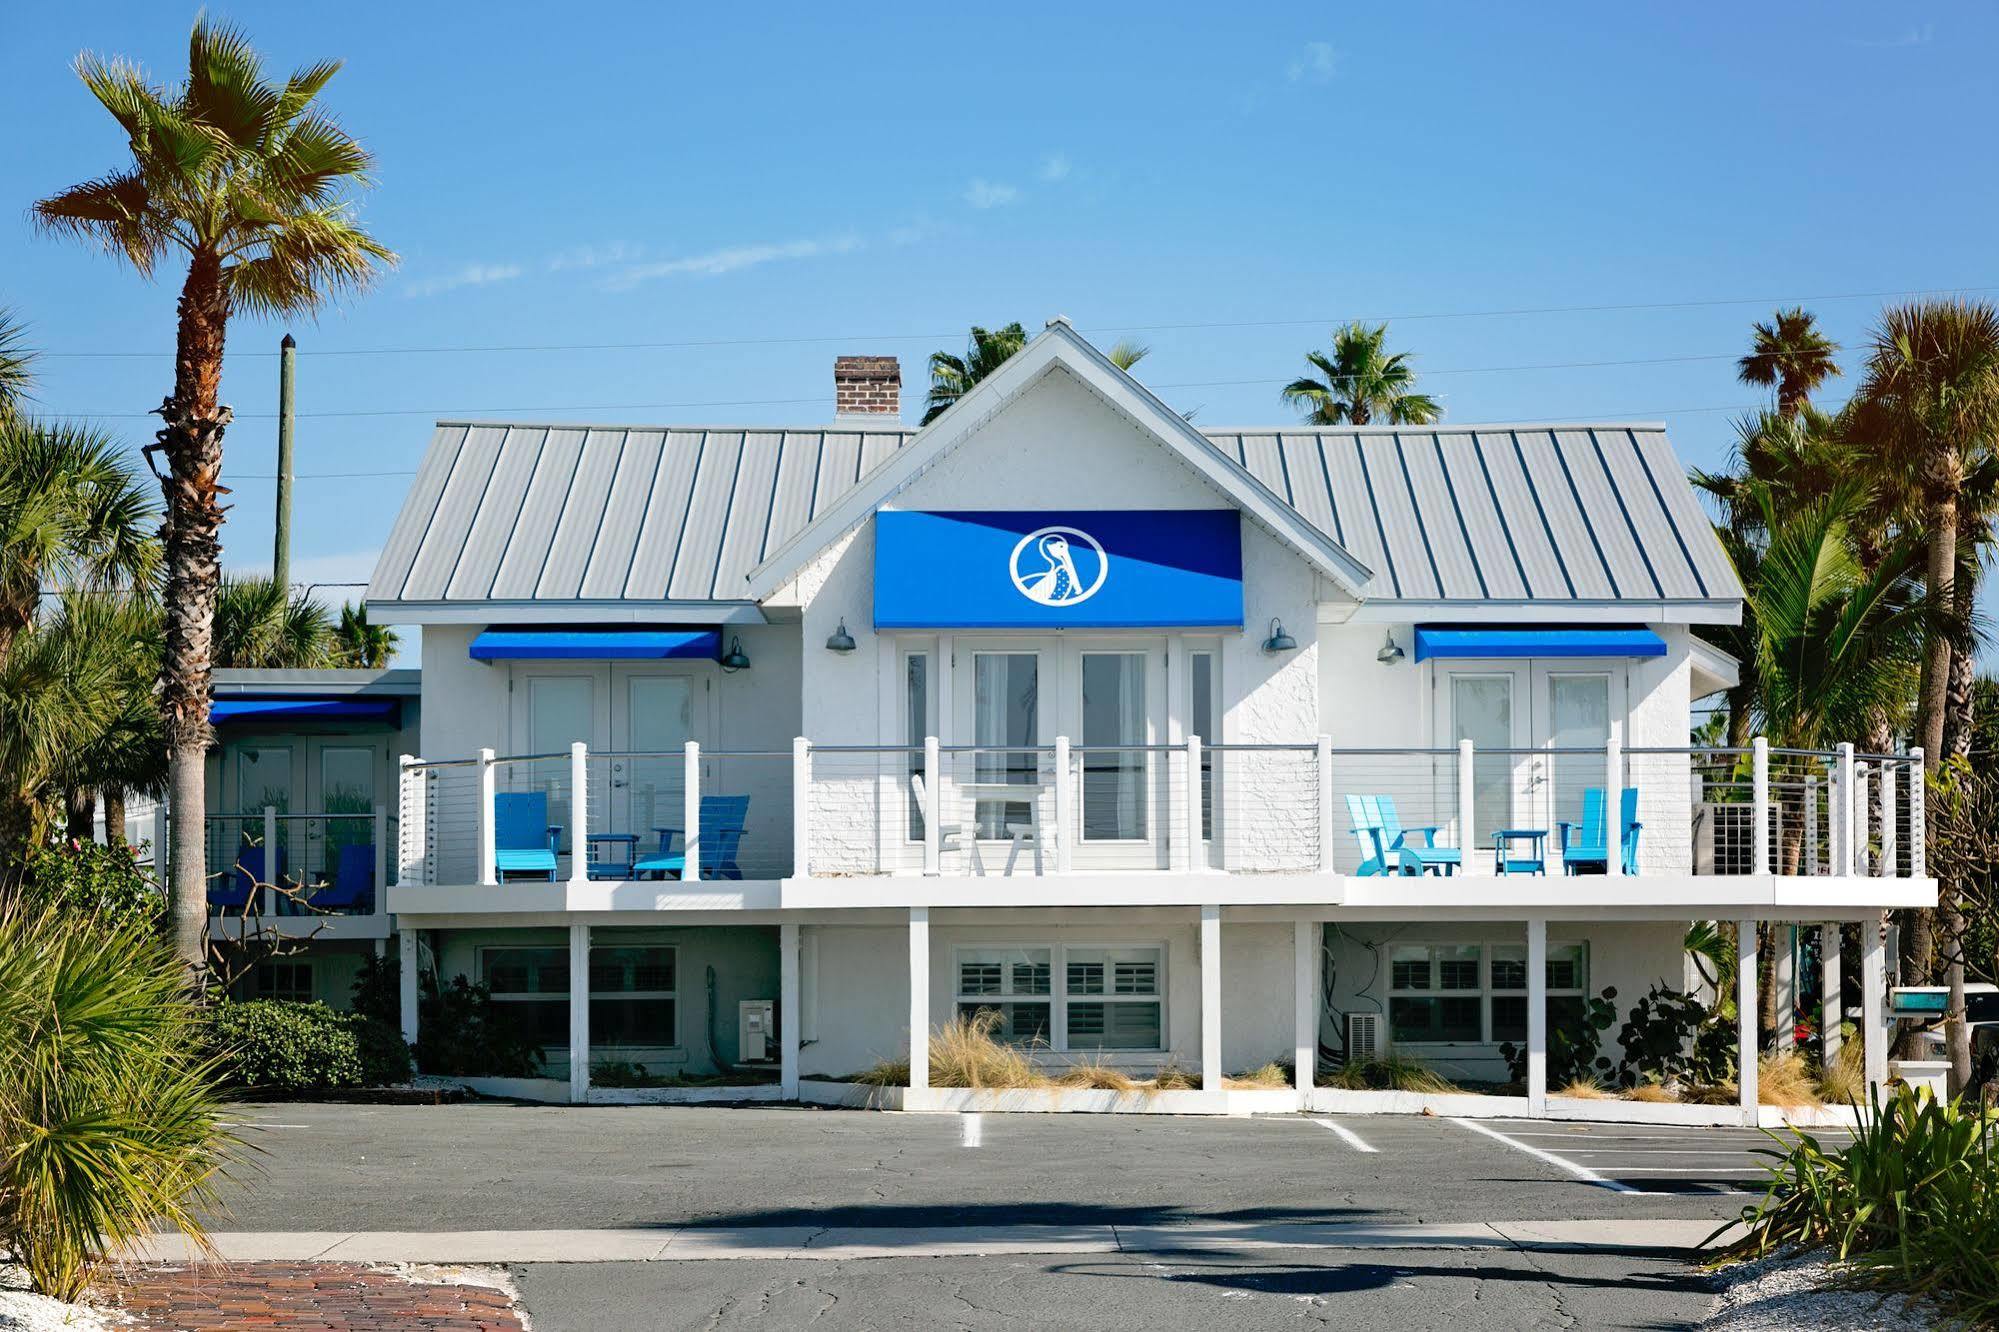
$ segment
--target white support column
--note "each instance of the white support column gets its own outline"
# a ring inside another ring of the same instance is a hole
[[[800,926],[795,922],[782,922],[780,926],[780,1009],[778,1018],[780,1041],[780,1096],[795,1100],[799,1091],[799,1059],[801,1043],[800,1014]]]
[[[1219,903],[1200,907],[1200,942],[1201,998],[1200,1012],[1202,1089],[1207,1092],[1220,1092],[1223,1088],[1221,1040],[1221,908]]]
[[[573,886],[588,882],[590,849],[588,815],[588,775],[587,744],[580,741],[572,743],[570,753],[571,817],[571,861],[569,881]]]
[[[277,811],[274,805],[265,805],[263,810],[263,881],[277,888],[282,879]],[[261,889],[253,887],[247,909],[250,914],[275,913],[278,909],[277,901],[265,901]]]
[[[577,920],[569,926],[569,1095],[572,1103],[584,1103],[588,1099],[590,1059],[589,978],[590,925]]]
[[[810,805],[811,759],[810,742],[805,736],[794,737],[792,752],[792,875],[800,877],[810,877]]]
[[[1926,809],[1925,756],[1922,747],[1915,747],[1910,750],[1911,763],[1909,772],[1908,817],[1910,876],[1916,878],[1927,877],[1926,862]]]
[[[1321,936],[1324,928],[1318,920],[1301,919],[1294,922],[1294,1085],[1301,1094],[1308,1094],[1314,1086],[1319,1042]]]
[[[1059,735],[1054,738],[1053,759],[1053,776],[1054,825],[1052,831],[1053,860],[1056,873],[1067,873],[1072,867],[1072,843],[1075,832],[1073,775],[1071,771],[1072,756],[1069,736]]]
[[[1752,873],[1759,876],[1771,874],[1770,845],[1770,802],[1768,742],[1763,736],[1755,736],[1752,741]]]
[[[1880,851],[1875,870],[1879,877],[1890,878],[1896,877],[1898,872],[1899,846],[1897,819],[1897,765],[1884,759],[1879,768],[1879,797],[1881,809]]]
[[[1848,808],[1847,826],[1850,830],[1852,864],[1850,872],[1863,877],[1872,873],[1868,852],[1869,835],[1868,796],[1872,769],[1865,762],[1858,762],[1853,767],[1854,776]]]
[[[1757,1002],[1757,939],[1756,922],[1750,918],[1738,922],[1737,973],[1739,1103],[1745,1125],[1756,1125],[1759,1105],[1758,1068],[1759,1044]]]
[[[1527,943],[1527,1059],[1526,1081],[1529,1117],[1544,1118],[1547,1112],[1547,943],[1545,918],[1535,917],[1526,921]]]
[[[1315,756],[1319,819],[1318,868],[1321,874],[1335,874],[1337,864],[1338,826],[1335,805],[1336,800],[1332,756],[1332,738],[1322,733],[1317,737]]]
[[[388,821],[387,805],[380,803],[375,803],[372,818],[373,848],[372,879],[373,894],[373,913],[380,914],[387,912],[386,873],[388,862],[388,847],[387,843]]]
[[[1836,921],[1819,925],[1822,1003],[1821,1026],[1821,1064],[1829,1069],[1837,1059],[1842,1042],[1841,1024],[1844,1016],[1842,989],[1841,927]]]
[[[1833,873],[1837,876],[1852,876],[1856,871],[1856,848],[1857,840],[1854,815],[1856,778],[1854,747],[1851,742],[1841,742],[1837,747],[1836,769],[1839,813]]]
[[[1457,802],[1457,836],[1461,859],[1460,873],[1469,874],[1474,871],[1473,858],[1476,852],[1475,815],[1475,748],[1472,739],[1465,738],[1458,740]]]
[[[923,866],[925,875],[936,876],[941,872],[941,841],[940,824],[943,810],[944,790],[940,739],[935,735],[927,735],[923,742],[924,757]],[[977,827],[968,829],[972,840],[977,837]]]
[[[700,747],[698,741],[688,740],[684,747],[683,835],[684,867],[681,876],[682,882],[693,882],[701,879],[700,857],[701,847],[700,813],[701,793]]]
[[[478,823],[478,882],[483,885],[496,885],[495,784],[494,750],[482,747],[478,752],[479,805],[477,813]]]
[[[930,950],[929,907],[910,907],[908,924],[909,966],[909,1074],[911,1091],[923,1091],[929,1088],[930,974]]]
[[[406,1044],[415,1045],[419,1035],[419,952],[417,931],[407,928],[398,930],[399,964],[399,1013],[402,1038]]]
[[[1797,927],[1788,925],[1773,925],[1774,947],[1772,986],[1776,993],[1777,1028],[1772,1034],[1775,1049],[1787,1053],[1795,1048],[1796,1013],[1800,978],[1797,973]]]
[[[1176,840],[1171,849],[1171,862],[1174,870],[1181,873],[1192,873],[1199,867],[1196,848],[1199,844],[1199,832],[1201,821],[1200,780],[1202,745],[1202,737],[1190,733],[1185,741],[1183,762],[1189,779],[1186,786],[1183,818],[1188,834]]]
[[[1884,933],[1880,920],[1871,918],[1863,921],[1861,927],[1862,1015],[1860,1038],[1863,1043],[1863,1067],[1870,1100],[1887,1080],[1890,1033],[1885,1016],[1887,963]]]
[[[1622,810],[1622,793],[1625,785],[1621,744],[1614,731],[1606,743],[1605,794],[1604,802],[1606,850],[1605,871],[1606,877],[1618,877],[1624,873],[1622,862],[1623,823]]]

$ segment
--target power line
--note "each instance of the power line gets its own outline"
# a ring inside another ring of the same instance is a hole
[[[1838,301],[1883,299],[1950,293],[1980,293],[1999,290],[1999,283],[1785,297],[1723,298],[1660,302],[1636,302],[1261,320],[1107,324],[1079,330],[1086,333],[1130,333],[1341,325],[1350,322],[1398,322],[1710,308],[1745,305],[1785,306]],[[661,350],[727,347],[906,341],[948,341],[964,337],[963,329],[949,332],[705,338],[642,342],[459,345],[419,345],[299,350],[301,356],[313,357],[452,354],[541,353],[579,351]],[[48,359],[158,358],[173,354],[169,351],[45,351],[37,354]],[[276,358],[278,351],[237,351],[237,358]]]

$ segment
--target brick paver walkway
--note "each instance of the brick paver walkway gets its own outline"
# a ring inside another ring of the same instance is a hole
[[[136,1316],[142,1327],[179,1330],[282,1328],[289,1332],[521,1332],[524,1324],[505,1291],[473,1285],[415,1283],[397,1274],[351,1264],[287,1263],[239,1263],[223,1265],[131,1267],[109,1270],[100,1281],[99,1298]]]

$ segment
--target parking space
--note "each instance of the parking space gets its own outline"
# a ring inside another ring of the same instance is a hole
[[[1626,1125],[1519,1120],[1460,1120],[1455,1122],[1485,1139],[1501,1142],[1584,1183],[1616,1193],[1734,1196],[1762,1192],[1770,1158],[1762,1153],[1779,1148],[1768,1133],[1743,1127]],[[1843,1146],[1851,1137],[1843,1130],[1814,1130],[1814,1136],[1829,1147]]]

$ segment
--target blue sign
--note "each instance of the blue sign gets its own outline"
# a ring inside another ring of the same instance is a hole
[[[874,622],[879,629],[996,629],[1241,627],[1244,614],[1240,525],[1237,510],[1183,510],[876,512]]]

